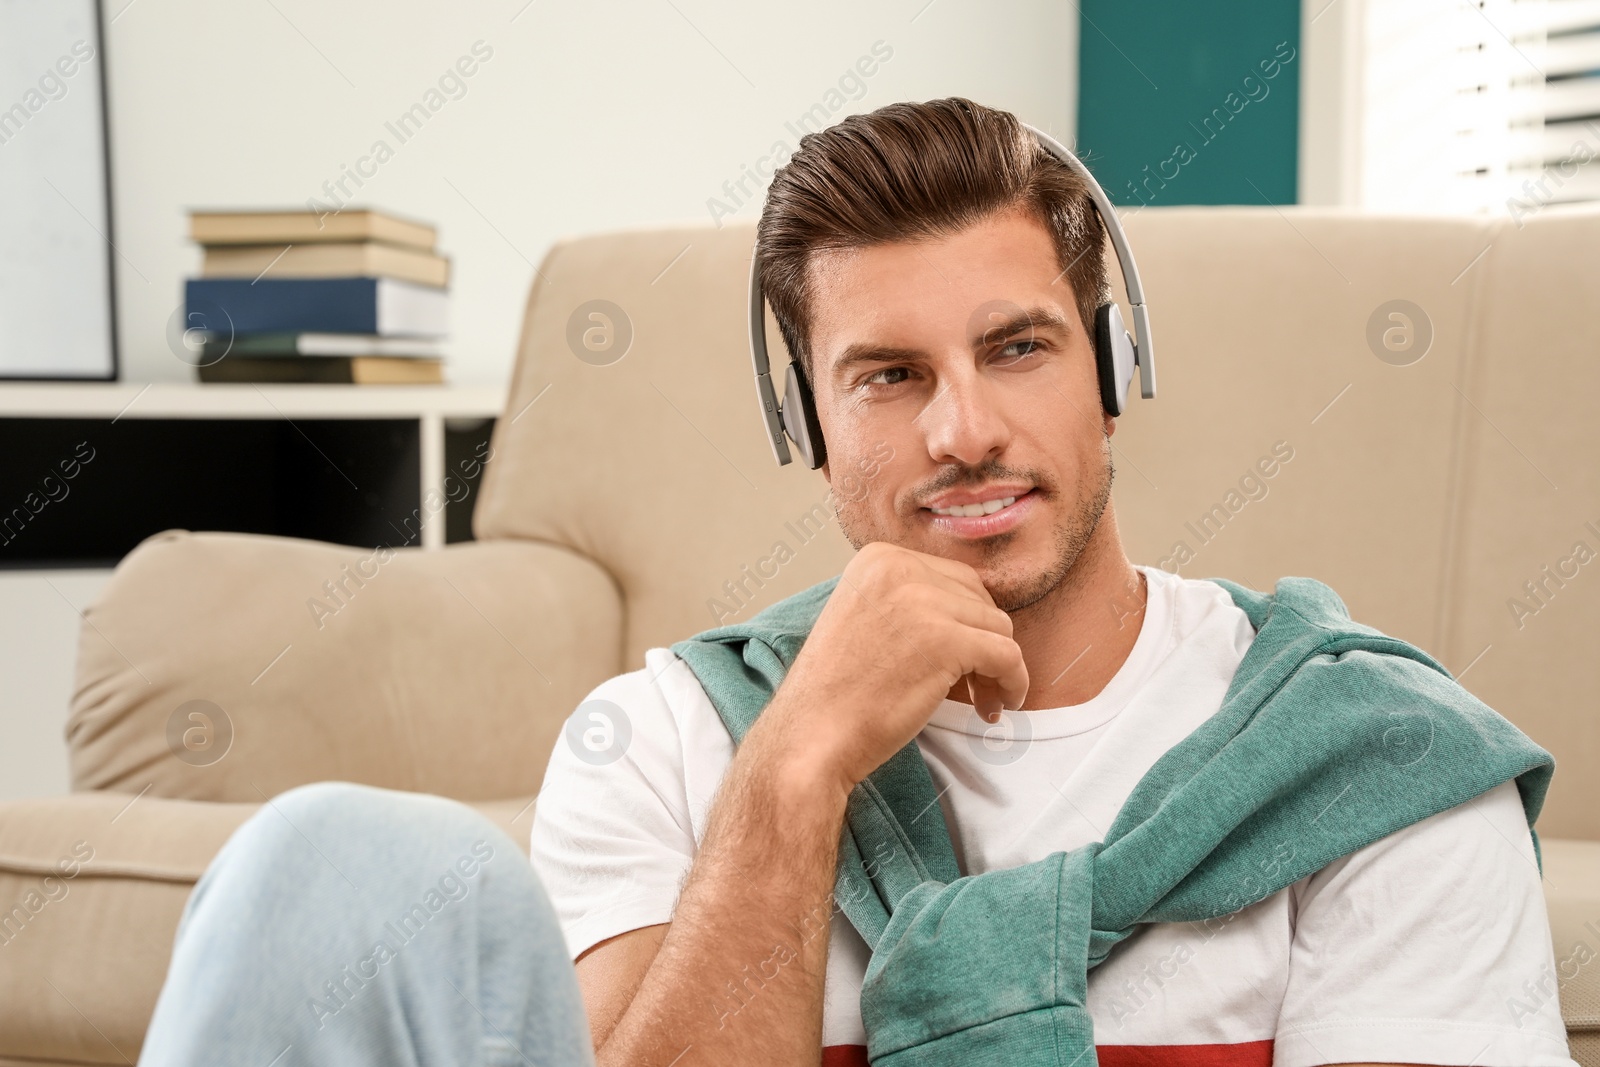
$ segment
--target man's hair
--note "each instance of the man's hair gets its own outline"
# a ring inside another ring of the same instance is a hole
[[[756,232],[761,283],[788,350],[813,382],[809,341],[811,306],[810,263],[817,253],[912,239],[944,237],[1007,209],[1026,209],[1050,231],[1059,265],[1072,287],[1080,320],[1092,344],[1095,310],[1111,298],[1103,254],[1104,230],[1083,178],[1045,149],[1012,114],[956,97],[919,103],[901,101],[805,135],[788,163],[775,173]]]

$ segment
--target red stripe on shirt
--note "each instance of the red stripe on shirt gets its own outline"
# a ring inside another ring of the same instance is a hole
[[[1229,1044],[1180,1045],[1113,1045],[1097,1046],[1096,1051],[1101,1067],[1270,1067],[1273,1059],[1273,1040],[1266,1040]]]
[[[1183,1045],[1119,1045],[1097,1046],[1096,1051],[1101,1067],[1270,1067],[1273,1055],[1273,1040],[1268,1040],[1231,1044]],[[870,1067],[865,1046],[849,1045],[828,1046],[822,1050],[822,1067]]]

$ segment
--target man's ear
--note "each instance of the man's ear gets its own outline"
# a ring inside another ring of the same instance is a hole
[[[1103,424],[1103,434],[1108,438],[1114,434],[1117,423],[1117,419],[1110,415],[1102,412]]]

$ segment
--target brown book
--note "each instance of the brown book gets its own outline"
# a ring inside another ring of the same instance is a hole
[[[443,384],[442,359],[371,356],[336,356],[242,357],[229,355],[218,362],[198,367],[198,379],[204,383],[311,383],[376,384]]]
[[[252,212],[190,211],[190,238],[203,245],[278,244],[325,242],[379,241],[432,251],[437,235],[434,227],[371,210],[351,210],[335,214],[298,211],[256,211]]]
[[[201,274],[209,278],[256,278],[264,275],[271,278],[388,277],[439,287],[448,285],[450,260],[427,251],[369,241],[307,244],[207,246]]]

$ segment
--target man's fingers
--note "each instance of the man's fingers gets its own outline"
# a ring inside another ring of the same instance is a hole
[[[938,584],[952,583],[988,604],[993,605],[992,597],[973,568],[961,562],[913,550],[906,550],[931,571],[947,580]]]
[[[980,601],[958,590],[931,587],[927,602],[931,610],[939,613],[963,626],[1000,635],[1009,639],[1013,630],[1011,617],[989,602]]]
[[[960,596],[994,609],[999,610],[985,587],[975,577],[970,581],[941,570],[930,568],[918,578],[923,583]]]
[[[928,610],[942,614],[956,625],[943,639],[942,655],[954,657],[954,664],[967,680],[974,707],[987,719],[993,721],[1003,708],[1019,708],[1025,699],[1029,681],[1021,650],[1012,637],[1012,620],[1004,611],[956,592],[939,590],[930,597]],[[935,650],[927,650],[927,655],[932,656]]]
[[[1029,685],[1027,670],[1020,648],[1010,636],[984,630],[974,630],[971,634],[972,657],[962,672],[973,677],[969,687],[974,691],[975,707],[988,721],[994,721],[1002,707],[1008,709],[1019,709],[1025,700]],[[983,703],[976,702],[981,697]]]
[[[1003,709],[1004,697],[994,680],[977,674],[968,674],[966,678],[973,705],[977,713],[984,721],[992,723],[998,720]]]

